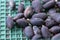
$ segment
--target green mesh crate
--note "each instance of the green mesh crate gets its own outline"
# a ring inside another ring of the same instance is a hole
[[[13,18],[17,13],[17,11],[12,11],[6,6],[7,4],[6,5],[7,1],[10,1],[8,0],[0,0],[0,40],[28,40],[28,38],[27,38],[23,35],[22,28],[17,28],[15,27],[11,30],[9,30],[6,26],[6,15],[7,13],[11,15]],[[32,5],[31,4],[29,0],[25,0],[24,3],[25,9],[28,5]],[[21,2],[21,0],[14,0],[16,4],[16,8],[18,8],[18,6]],[[42,40],[42,39],[41,38],[41,40]]]

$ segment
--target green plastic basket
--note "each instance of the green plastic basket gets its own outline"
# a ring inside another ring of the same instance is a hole
[[[17,9],[16,11],[12,11],[7,7],[6,6],[7,1],[10,1],[8,0],[0,0],[0,40],[28,40],[28,38],[27,38],[23,35],[22,28],[16,28],[16,26],[11,30],[9,30],[6,26],[6,15],[7,13],[11,15],[13,18],[17,13]],[[25,9],[28,5],[32,5],[31,4],[29,0],[25,0],[24,3]],[[14,0],[16,4],[16,8],[18,8],[18,6],[21,2],[21,0]],[[42,40],[42,39],[41,38],[41,40]]]

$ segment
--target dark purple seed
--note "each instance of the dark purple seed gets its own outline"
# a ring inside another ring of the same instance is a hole
[[[53,34],[55,34],[60,33],[60,27],[58,26],[53,26],[53,27],[49,29]]]
[[[53,26],[58,24],[58,23],[54,21],[51,17],[48,17],[45,21],[45,25],[49,28],[51,28]]]
[[[33,8],[31,6],[27,6],[27,7],[24,12],[24,16],[27,18],[31,18],[33,14]]]
[[[56,2],[57,5],[60,9],[60,2],[58,2],[60,1]]]
[[[35,14],[31,17],[34,18],[40,18],[44,20],[48,17],[47,16],[46,13],[37,13],[39,14]]]
[[[41,29],[42,35],[44,38],[48,38],[51,37],[51,33],[50,33],[48,28],[47,27],[43,25]]]
[[[55,35],[54,35],[51,40],[60,40],[60,33],[59,33]]]
[[[51,0],[42,0],[43,3],[46,3],[50,1]]]
[[[22,4],[19,4],[18,9],[18,13],[23,13],[24,11],[24,4],[20,3]]]
[[[41,34],[41,30],[36,26],[33,26],[34,35],[35,34]]]
[[[32,38],[34,34],[33,30],[31,26],[26,26],[28,27],[25,27],[24,31],[24,35],[29,38]]]
[[[48,11],[48,15],[52,13],[52,14],[55,13],[56,13],[56,9],[51,9]]]
[[[38,18],[32,18],[30,21],[30,23],[34,26],[40,26],[45,23],[44,22],[42,19]]]
[[[32,39],[33,40],[40,40],[41,39],[41,35],[39,34],[37,34],[33,36]]]
[[[9,1],[9,6],[11,10],[15,10],[16,9],[16,5],[14,1],[12,0]]]
[[[36,13],[37,12],[41,12],[42,10],[42,5],[40,1],[41,0],[36,0],[32,1],[32,6]]]
[[[14,22],[11,16],[7,16],[6,23],[6,25],[10,30],[13,26],[14,28]]]
[[[21,28],[21,27],[24,28],[27,26],[28,26],[28,21],[27,23],[26,19],[19,19],[17,20],[16,21],[17,25]]]
[[[58,23],[60,23],[60,13],[55,13],[53,14],[49,14],[51,18],[57,22]]]
[[[25,17],[24,16],[24,14],[23,13],[19,13],[12,19],[15,21],[18,19]]]
[[[43,8],[48,9],[54,7],[55,3],[55,1],[53,0],[51,1],[50,1],[44,4],[43,7]]]

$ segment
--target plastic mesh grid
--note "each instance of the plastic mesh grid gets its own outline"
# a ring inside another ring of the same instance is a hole
[[[6,23],[5,25],[6,21],[5,22],[6,15],[6,6],[5,8],[6,4],[6,1],[4,0],[0,0],[0,40],[7,40],[5,39],[6,35]]]

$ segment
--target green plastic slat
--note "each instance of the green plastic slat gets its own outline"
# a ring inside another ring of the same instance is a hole
[[[6,10],[5,12],[6,8],[5,5],[6,7],[6,1],[4,0],[0,0],[0,40],[6,40],[6,24],[4,23],[6,23],[5,19],[6,21],[5,17],[6,19],[5,14],[6,16]]]

